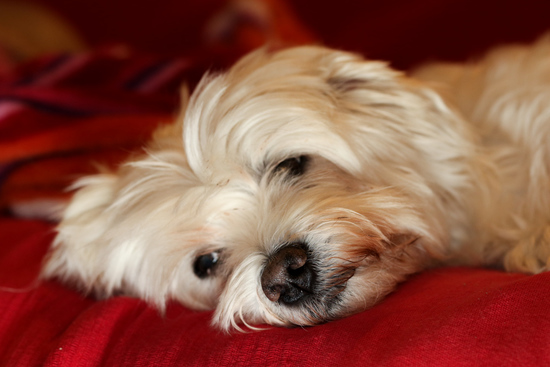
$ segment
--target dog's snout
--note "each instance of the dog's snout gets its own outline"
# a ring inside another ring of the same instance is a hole
[[[315,280],[315,274],[306,250],[299,244],[292,244],[284,247],[274,254],[269,260],[264,269],[261,279],[262,288],[267,298],[273,302],[279,302],[288,305],[294,304],[304,299],[308,294],[312,294]]]

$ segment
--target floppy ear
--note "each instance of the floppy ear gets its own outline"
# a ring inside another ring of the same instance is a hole
[[[128,284],[145,277],[144,261],[151,261],[152,255],[143,249],[158,238],[158,228],[163,225],[165,218],[153,211],[169,206],[181,192],[181,171],[186,164],[185,154],[183,150],[182,125],[183,115],[189,99],[189,90],[185,85],[182,89],[182,111],[180,116],[174,123],[160,126],[153,134],[152,140],[147,144],[146,153],[131,157],[114,172],[106,172],[82,178],[71,187],[76,190],[65,210],[57,229],[58,234],[45,261],[41,277],[46,278],[59,277],[66,281],[73,281],[88,291],[94,291],[100,295],[109,295],[123,286],[127,290],[135,284]]]
[[[493,171],[489,161],[483,158],[476,147],[480,138],[474,128],[448,100],[428,85],[389,68],[384,63],[369,61],[350,54],[336,57],[327,67],[330,72],[326,80],[338,102],[336,116],[346,128],[338,130],[344,132],[362,166],[356,171],[352,171],[358,178],[374,184],[396,188],[419,203],[425,217],[432,221],[431,228],[454,228],[453,238],[457,239],[468,238],[472,230],[467,209],[484,205],[487,195],[477,183],[488,180]]]
[[[105,293],[97,282],[98,278],[97,270],[101,261],[101,251],[102,247],[95,244],[104,234],[108,226],[108,216],[104,214],[105,209],[112,203],[117,177],[113,174],[99,174],[94,176],[86,177],[78,181],[72,188],[78,189],[63,213],[63,217],[57,228],[58,233],[45,260],[41,275],[42,278],[58,277],[65,281],[75,283],[89,293],[93,290],[99,293]]]

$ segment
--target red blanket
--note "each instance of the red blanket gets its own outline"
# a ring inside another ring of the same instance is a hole
[[[83,54],[48,56],[20,66],[0,82],[0,213],[0,337],[0,366],[140,366],[219,365],[306,366],[421,366],[460,365],[537,366],[550,365],[550,272],[534,276],[504,273],[496,270],[459,268],[437,269],[414,276],[377,307],[346,319],[310,328],[269,328],[265,331],[225,335],[210,327],[211,312],[194,312],[172,303],[164,317],[141,301],[124,296],[98,301],[56,282],[35,283],[40,264],[54,234],[54,224],[15,218],[37,209],[48,209],[52,202],[67,197],[64,188],[78,176],[95,172],[98,165],[113,167],[141,145],[156,125],[168,122],[177,111],[179,85],[184,81],[193,86],[204,70],[226,66],[238,56],[269,38],[274,45],[307,42],[315,38],[389,59],[396,65],[408,66],[430,55],[458,59],[498,41],[531,39],[547,27],[550,3],[527,0],[520,3],[426,0],[377,2],[292,0],[304,24],[281,0],[265,0],[267,14],[247,13],[228,6],[214,22],[201,18],[208,2],[197,3],[198,12],[174,12],[175,7],[189,10],[193,2],[166,0],[166,10],[141,7],[128,0],[116,2],[44,0],[82,24],[84,33],[97,28],[97,15],[112,8],[119,17],[106,18],[96,39],[108,37],[125,18],[125,27],[136,30],[134,40],[129,30],[128,42],[138,46],[176,47],[180,56],[161,56],[132,51],[129,47],[100,47]],[[200,44],[197,30],[188,24],[207,24],[215,42]],[[177,48],[179,37],[196,40],[192,46]],[[185,36],[173,33],[180,27],[166,26],[181,20]],[[143,12],[126,17],[126,9]],[[209,4],[219,6],[222,0],[213,0]]]
[[[413,277],[375,308],[346,319],[310,328],[283,329],[266,327],[265,331],[225,335],[209,327],[211,312],[194,312],[177,305],[170,305],[164,317],[138,299],[119,297],[100,301],[87,298],[55,282],[47,282],[28,291],[15,293],[3,290],[0,294],[0,364],[8,366],[93,366],[98,365],[121,366],[232,366],[236,365],[281,366],[494,366],[544,366],[550,364],[550,318],[547,313],[550,302],[550,273],[531,276],[479,269],[452,268],[434,270]],[[32,285],[44,254],[53,235],[51,226],[42,222],[5,219],[0,221],[2,244],[0,248],[0,286],[20,288]]]
[[[113,47],[72,56],[62,55],[44,58],[23,66],[10,78],[0,84],[0,208],[18,210],[33,201],[63,196],[65,187],[78,176],[96,172],[95,164],[113,165],[122,159],[132,150],[140,146],[159,123],[167,122],[177,110],[179,84],[185,79],[197,79],[193,74],[196,61],[188,57],[167,59],[144,55],[136,55],[126,49]]]

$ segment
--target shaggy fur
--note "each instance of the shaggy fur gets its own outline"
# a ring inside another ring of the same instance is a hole
[[[184,93],[182,112],[173,125],[160,127],[142,155],[127,162],[118,171],[85,178],[75,184],[77,191],[65,213],[41,276],[58,278],[76,283],[86,291],[105,297],[121,292],[141,297],[162,309],[170,298],[194,309],[216,309],[213,323],[223,329],[240,328],[239,324],[314,325],[362,311],[377,303],[409,275],[434,265],[449,264],[496,266],[511,271],[534,273],[548,270],[550,253],[550,37],[544,37],[532,46],[511,46],[495,50],[478,63],[466,65],[436,64],[417,70],[413,79],[389,68],[384,63],[364,60],[358,55],[317,47],[299,47],[276,52],[261,50],[246,56],[225,74],[205,76],[190,98]]]

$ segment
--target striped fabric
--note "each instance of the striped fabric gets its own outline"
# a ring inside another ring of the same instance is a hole
[[[201,65],[211,66],[205,56],[183,57],[165,57],[134,53],[126,47],[112,46],[82,54],[48,56],[24,65],[15,73],[0,81],[0,210],[7,212],[34,201],[65,197],[63,189],[78,176],[95,172],[94,162],[104,162],[108,165],[114,165],[142,144],[158,124],[169,121],[177,110],[179,88],[183,81],[196,82],[204,70]]]

